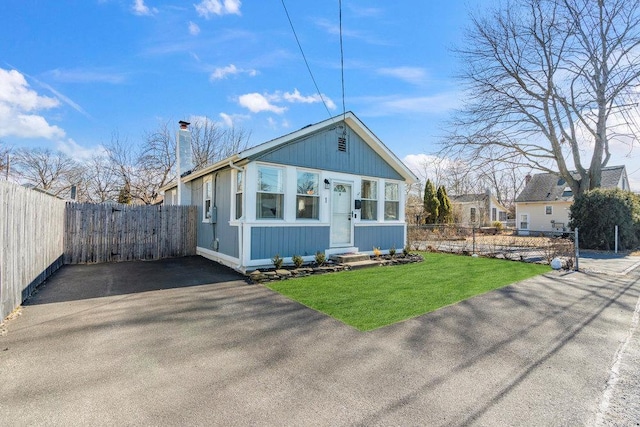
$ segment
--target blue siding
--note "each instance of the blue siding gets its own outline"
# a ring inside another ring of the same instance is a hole
[[[404,236],[404,226],[400,225],[395,225],[391,226],[377,226],[355,227],[354,234],[355,246],[359,248],[359,250],[364,252],[368,251],[372,251],[374,247],[378,247],[382,250],[386,250],[393,247],[399,250],[405,247]]]
[[[334,127],[328,128],[276,148],[272,151],[264,154],[255,159],[262,161],[309,168],[391,179],[403,180],[402,176],[394,169],[354,132],[347,127],[347,152],[338,151],[338,138],[342,133],[342,129]]]
[[[252,227],[251,232],[251,259],[267,259],[272,257],[277,254],[283,257],[290,257],[294,255],[308,256],[313,255],[318,251],[323,251],[329,247],[330,243],[330,228],[319,226],[308,227],[302,226],[296,226],[292,227]]]
[[[197,246],[211,250],[214,250],[214,242],[215,238],[219,238],[219,245],[218,252],[230,256],[237,258],[239,255],[238,232],[238,227],[229,225],[231,210],[230,189],[231,181],[231,172],[228,170],[218,172],[217,183],[214,174],[213,181],[215,185],[213,197],[217,208],[217,224],[202,223],[203,211],[203,186],[204,178],[209,176],[201,177],[191,182],[192,196],[192,203],[198,207],[198,213],[197,222],[198,226],[197,235]]]

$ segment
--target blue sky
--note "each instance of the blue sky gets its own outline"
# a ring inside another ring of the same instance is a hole
[[[204,115],[226,127],[232,122],[252,133],[250,145],[258,144],[342,112],[338,1],[284,0],[329,113],[322,103],[301,56],[281,1],[195,0],[188,2],[165,0],[101,0],[59,1],[3,0],[0,6],[4,26],[0,27],[0,139],[15,147],[43,146],[61,150],[79,158],[97,151],[115,132],[132,143],[141,141],[145,132],[156,129],[161,122],[182,120]],[[493,0],[402,1],[343,0],[342,5],[344,53],[345,103],[399,158],[433,152],[451,109],[459,105],[462,96],[453,76],[459,64],[449,49],[460,41],[471,11],[481,10]]]

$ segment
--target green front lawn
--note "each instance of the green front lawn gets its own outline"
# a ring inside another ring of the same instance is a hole
[[[424,253],[424,262],[404,265],[370,268],[359,270],[327,274],[269,283],[269,288],[305,305],[335,318],[362,331],[371,330],[424,314],[469,298],[549,271],[550,266],[503,260],[435,253]]]

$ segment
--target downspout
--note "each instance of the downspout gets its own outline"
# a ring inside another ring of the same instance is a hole
[[[243,268],[244,242],[243,244],[244,221],[241,220],[239,227],[239,248],[238,246],[239,254],[239,266],[238,264],[239,270]],[[230,159],[228,166],[232,169],[235,169],[236,171],[245,172],[244,168],[236,166]],[[243,217],[246,212],[246,205],[245,201],[246,197],[246,189],[243,188],[242,200],[243,206]],[[246,179],[246,173],[243,177],[243,179]]]

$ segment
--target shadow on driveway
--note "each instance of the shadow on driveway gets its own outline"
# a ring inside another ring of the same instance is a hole
[[[178,288],[235,281],[244,281],[246,277],[227,267],[199,256],[182,257],[151,261],[140,261],[83,265],[67,265],[63,267],[44,283],[36,291],[23,305],[34,305],[137,293],[158,290]]]

